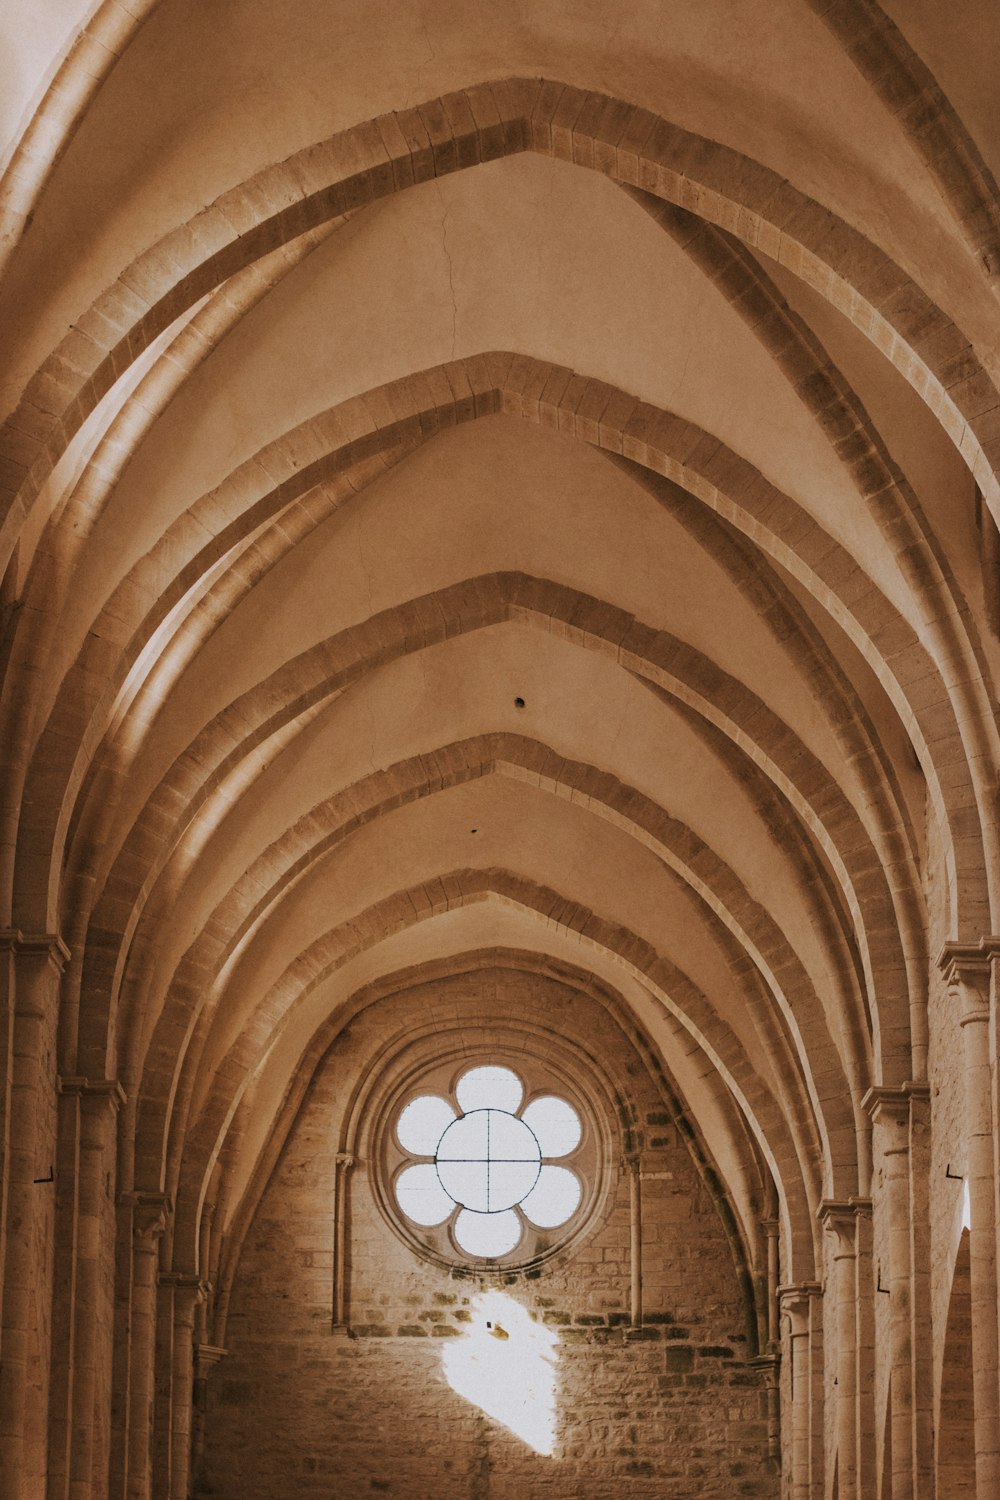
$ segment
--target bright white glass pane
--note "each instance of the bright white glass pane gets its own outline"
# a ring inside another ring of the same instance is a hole
[[[396,1128],[397,1137],[403,1149],[417,1155],[433,1156],[442,1134],[456,1118],[454,1110],[444,1098],[432,1095],[423,1095],[412,1101],[404,1108],[399,1117]]]
[[[566,1101],[554,1096],[544,1096],[532,1101],[524,1111],[521,1117],[537,1137],[543,1157],[563,1157],[579,1145],[582,1132],[581,1122],[577,1113]]]
[[[522,1226],[517,1214],[511,1209],[501,1213],[491,1214],[474,1213],[463,1209],[456,1219],[453,1232],[457,1244],[470,1255],[493,1259],[501,1257],[514,1249],[521,1238]]]
[[[438,1160],[486,1160],[488,1152],[489,1111],[483,1110],[472,1114],[467,1114],[454,1121],[441,1138],[437,1150]]]
[[[572,1216],[579,1204],[581,1197],[581,1186],[576,1174],[563,1166],[542,1165],[536,1186],[522,1201],[520,1206],[525,1215],[534,1225],[544,1228],[553,1228],[563,1224]]]
[[[395,1191],[398,1204],[403,1213],[414,1222],[426,1226],[439,1225],[453,1212],[454,1204],[440,1184],[433,1164],[425,1163],[407,1167],[398,1176],[395,1183]]]
[[[517,1203],[531,1191],[536,1181],[539,1170],[539,1162],[501,1162],[491,1161],[489,1165],[488,1190],[488,1208],[491,1213],[511,1207]]]
[[[523,1097],[523,1087],[519,1078],[511,1070],[496,1066],[482,1066],[470,1070],[461,1077],[456,1088],[456,1096],[463,1112],[468,1113],[474,1110],[492,1108],[516,1113]]]
[[[438,1159],[437,1174],[444,1189],[455,1202],[482,1213],[488,1212],[489,1206],[487,1190],[488,1172],[486,1162],[447,1161]]]
[[[489,1156],[491,1160],[508,1160],[538,1162],[540,1155],[538,1144],[531,1130],[513,1115],[496,1110],[487,1111]]]

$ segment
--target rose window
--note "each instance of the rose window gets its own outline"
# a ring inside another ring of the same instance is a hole
[[[527,1225],[550,1230],[568,1223],[579,1207],[583,1189],[577,1173],[559,1162],[577,1150],[583,1134],[579,1114],[566,1100],[547,1093],[524,1104],[525,1090],[521,1079],[507,1067],[479,1066],[462,1073],[454,1092],[454,1102],[440,1094],[425,1093],[407,1103],[396,1121],[396,1137],[406,1155],[418,1159],[398,1172],[394,1185],[396,1200],[403,1214],[418,1226],[448,1226],[455,1244],[469,1255],[494,1260],[517,1250]]]

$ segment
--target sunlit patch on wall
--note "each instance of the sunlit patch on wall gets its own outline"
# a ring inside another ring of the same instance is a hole
[[[527,1311],[511,1297],[496,1290],[477,1294],[471,1302],[472,1320],[462,1337],[449,1341],[441,1356],[447,1382],[457,1394],[503,1425],[541,1456],[552,1456],[556,1447],[557,1365],[557,1334],[532,1320]]]

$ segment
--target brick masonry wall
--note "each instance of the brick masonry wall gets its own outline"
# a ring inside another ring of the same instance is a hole
[[[620,1165],[603,1212],[583,1241],[526,1274],[484,1277],[423,1260],[398,1237],[381,1216],[363,1159],[354,1169],[351,1186],[349,1332],[331,1333],[333,1176],[342,1104],[390,1016],[393,1031],[447,1003],[454,986],[445,981],[372,1006],[329,1051],[313,1083],[246,1241],[232,1297],[225,1357],[209,1379],[206,1458],[196,1495],[223,1500],[283,1500],[286,1496],[349,1497],[383,1493],[418,1500],[523,1500],[533,1497],[777,1497],[777,1477],[767,1472],[763,1386],[748,1360],[745,1315],[731,1252],[719,1214],[649,1071],[603,1006],[540,975],[503,978],[503,1014],[516,1029],[519,1012],[574,1023],[629,1084],[628,1111],[643,1145],[644,1292],[646,1323],[638,1337],[629,1330],[629,1185]],[[531,1345],[538,1340],[553,1345],[556,1450],[546,1457],[449,1387],[444,1363],[476,1347],[494,1392],[511,1366],[526,1381],[553,1368],[533,1359]],[[465,976],[462,997],[496,1019],[497,975]],[[511,1299],[499,1309],[510,1337],[495,1341],[484,1332],[480,1297],[488,1291]]]

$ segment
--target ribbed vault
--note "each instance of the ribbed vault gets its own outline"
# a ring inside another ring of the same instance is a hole
[[[791,1288],[789,1329],[828,1277],[829,1230],[874,1198],[874,1254],[887,1262],[901,1208],[888,1208],[887,1130],[935,1112],[956,1139],[927,1147],[934,1171],[993,1181],[991,1103],[963,1145],[962,1083],[934,1073],[963,1048],[959,1018],[982,1015],[1000,916],[996,693],[1000,607],[1000,230],[997,119],[983,102],[1000,33],[986,6],[960,0],[946,35],[928,5],[753,0],[672,7],[532,5],[389,4],[375,38],[359,4],[77,3],[35,24],[9,16],[0,296],[1,900],[9,955],[4,1199],[15,1222],[50,1138],[65,1188],[34,1238],[5,1240],[4,1375],[0,1389],[9,1494],[57,1494],[56,1450],[97,1494],[147,1495],[150,1455],[125,1410],[139,1354],[107,1353],[108,1390],[85,1398],[83,1373],[45,1388],[69,1437],[40,1441],[18,1427],[35,1334],[20,1289],[37,1273],[79,1370],[94,1368],[69,1272],[86,1218],[123,1276],[111,1209],[95,1207],[58,1094],[117,1101],[97,1146],[120,1213],[152,1215],[162,1276],[201,1286],[203,1341],[221,1345],[241,1247],[315,1069],[354,1016],[445,972],[549,973],[597,998],[641,1038],[723,1215],[761,1349],[775,1343],[776,1275]],[[951,1409],[939,1372],[957,1362],[950,1276],[959,1241],[913,1178],[907,1210],[926,1221],[892,1275],[934,1310],[934,1355],[903,1354],[902,1302],[870,1304],[893,1365],[866,1370],[871,1435],[889,1406],[896,1497],[930,1494],[936,1448],[912,1409]],[[812,1418],[787,1414],[785,1464],[800,1497],[825,1493],[802,1433],[825,1430],[841,1498],[874,1496],[875,1436],[867,1469],[836,1396]],[[972,1324],[992,1298],[975,1247],[995,1240],[995,1212],[972,1229]],[[976,1437],[983,1500],[1000,1460],[985,1416]],[[90,1447],[94,1409],[115,1390],[109,1450]],[[994,1341],[977,1412],[997,1394]],[[780,1266],[767,1262],[770,1221],[780,1224]],[[946,992],[935,959],[952,943]],[[170,1496],[188,1480],[175,1455]]]

